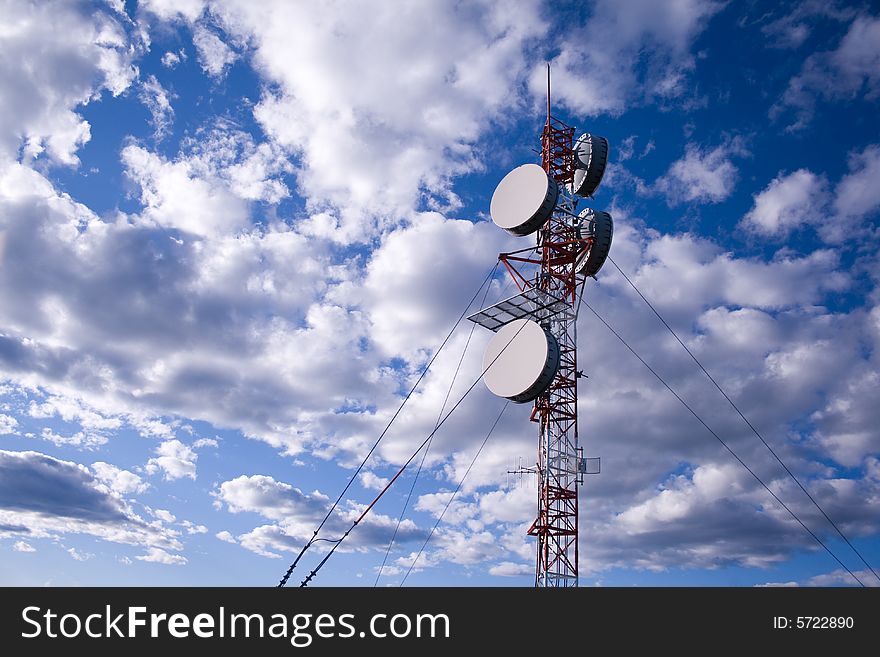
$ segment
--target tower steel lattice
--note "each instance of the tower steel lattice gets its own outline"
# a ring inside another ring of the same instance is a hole
[[[541,136],[541,168],[526,164],[510,172],[498,186],[492,200],[492,217],[497,226],[522,237],[536,230],[537,246],[499,254],[499,259],[519,289],[519,294],[472,315],[468,318],[501,336],[507,324],[525,317],[539,324],[554,344],[544,366],[556,370],[548,384],[536,370],[533,386],[542,385],[543,392],[507,388],[497,380],[486,384],[496,394],[518,402],[517,395],[534,401],[530,419],[538,425],[538,451],[535,467],[511,471],[516,474],[530,473],[538,475],[538,514],[527,533],[536,537],[535,585],[539,587],[578,587],[578,493],[585,474],[598,474],[598,468],[589,473],[589,463],[598,464],[599,459],[585,459],[579,445],[577,397],[578,367],[576,326],[579,288],[583,294],[585,279],[599,271],[610,247],[613,226],[610,214],[587,209],[577,214],[578,198],[589,198],[600,183],[607,159],[607,140],[586,132],[575,142],[575,129],[550,114],[549,66],[547,116]],[[529,212],[511,211],[520,201]],[[515,179],[520,187],[510,186]]]
[[[548,327],[560,345],[560,365],[556,375],[546,392],[535,400],[532,417],[539,427],[538,462],[538,514],[528,533],[537,537],[536,587],[570,587],[578,585],[578,488],[581,480],[580,453],[578,444],[576,299],[579,280],[575,266],[576,258],[584,246],[571,219],[575,211],[575,201],[562,194],[550,219],[538,233],[540,264],[537,285],[540,289],[566,301],[566,308],[548,319]],[[574,168],[573,140],[575,130],[550,115],[548,102],[548,114],[542,135],[542,168],[564,189],[572,180]]]
[[[560,186],[559,200],[550,218],[537,233],[537,248],[500,254],[500,260],[525,296],[545,293],[554,302],[548,311],[536,311],[535,316],[555,337],[560,349],[560,365],[548,389],[534,401],[530,419],[538,424],[538,457],[536,467],[525,471],[538,474],[538,513],[527,534],[537,537],[535,585],[539,587],[574,587],[578,585],[578,490],[585,471],[585,462],[578,444],[576,308],[578,289],[585,275],[577,273],[577,259],[592,243],[592,238],[580,238],[575,220],[577,200],[566,191],[573,178],[575,165],[573,146],[575,129],[550,115],[548,106],[548,116],[541,138],[542,169]],[[529,265],[537,270],[533,277],[520,272],[522,265]]]

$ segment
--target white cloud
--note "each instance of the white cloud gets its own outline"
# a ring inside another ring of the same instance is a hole
[[[12,416],[0,413],[0,435],[12,435],[17,433],[18,421]]]
[[[86,431],[81,431],[68,435],[63,435],[44,427],[39,435],[40,438],[50,442],[57,446],[71,446],[81,448],[87,450],[93,450],[107,443],[108,438],[103,434]]]
[[[13,550],[17,552],[32,553],[37,550],[28,543],[24,541],[16,541],[13,545]]]
[[[161,62],[164,67],[173,69],[182,61],[186,60],[186,52],[182,49],[177,52],[168,51],[161,57]]]
[[[833,586],[860,586],[853,578],[851,574],[842,569],[839,569],[834,571],[812,577],[804,584],[808,586],[829,587]],[[853,571],[856,576],[866,587],[876,587],[880,586],[880,582],[869,569]]]
[[[196,524],[187,520],[185,520],[180,523],[186,530],[187,534],[194,535],[201,534],[205,534],[208,532],[208,528],[204,525]]]
[[[134,415],[127,419],[133,426],[137,428],[139,434],[144,437],[151,438],[170,439],[174,437],[174,428],[172,425],[157,419],[148,419]]]
[[[813,32],[814,26],[818,23],[818,19],[830,19],[838,21],[847,21],[852,19],[857,12],[855,8],[823,0],[805,0],[790,6],[780,3],[777,8],[784,14],[777,18],[775,17],[761,27],[761,32],[771,40],[769,44],[776,48],[794,49],[799,48]],[[760,17],[764,19],[774,14],[770,13]]]
[[[165,509],[152,509],[151,511],[152,515],[162,521],[170,524],[174,522],[176,518],[171,512]]]
[[[233,535],[228,531],[224,530],[215,534],[216,538],[222,541],[235,544],[237,542]]]
[[[145,469],[150,474],[154,474],[161,469],[166,480],[172,480],[187,477],[194,480],[196,476],[196,462],[199,456],[189,446],[176,439],[163,441],[156,449],[157,457],[149,459]]]
[[[880,175],[880,146],[873,144],[849,154],[848,171],[834,187],[833,194],[829,194],[826,178],[802,168],[786,176],[780,173],[765,189],[755,196],[754,206],[740,224],[760,234],[775,236],[784,236],[801,225],[812,225],[825,242],[835,244],[851,241],[864,236],[867,222],[880,208],[880,191],[875,183]]]
[[[146,554],[134,557],[141,561],[153,563],[157,563],[167,565],[183,565],[187,563],[187,559],[183,555],[169,553],[162,549],[158,548],[149,548]]]
[[[184,19],[190,21],[195,21],[203,12],[207,3],[203,0],[143,0],[143,2],[139,3],[139,7],[153,13],[158,17],[167,20]]]
[[[783,114],[789,106],[795,110],[796,121],[788,126],[788,130],[801,130],[812,120],[817,99],[822,98],[829,101],[840,101],[851,100],[862,96],[866,99],[873,100],[880,96],[880,18],[863,14],[855,18],[835,50],[811,54],[805,61],[799,73],[791,79],[781,100],[771,108],[771,118]]]
[[[363,288],[354,290],[369,313],[372,325],[371,337],[384,352],[390,355],[411,355],[414,350],[440,343],[451,326],[450,320],[461,312],[461,306],[488,272],[487,254],[496,254],[512,240],[488,222],[474,223],[467,221],[446,220],[436,213],[425,213],[413,225],[390,233],[373,253],[367,267]]]
[[[498,557],[499,549],[498,540],[494,533],[487,530],[479,531],[465,531],[448,528],[444,531],[436,534],[432,540],[437,548],[434,555],[435,559],[441,558],[456,564],[472,566]],[[422,556],[418,562],[421,564]]]
[[[512,91],[525,74],[525,47],[546,29],[535,2],[519,2],[516,7],[489,3],[468,3],[451,6],[408,2],[389,4],[350,2],[325,4],[320,13],[303,4],[280,2],[228,2],[214,8],[226,31],[252,44],[254,67],[279,91],[265,94],[254,112],[257,119],[272,138],[300,158],[299,190],[317,210],[331,208],[339,223],[336,235],[340,240],[368,239],[385,225],[397,223],[419,204],[456,207],[458,200],[451,192],[451,177],[480,167],[475,142],[492,119],[521,101]]]
[[[810,419],[816,424],[816,430],[813,437],[830,456],[839,463],[851,467],[861,466],[867,456],[880,451],[880,437],[875,429],[880,418],[880,410],[872,400],[880,383],[880,376],[875,363],[866,366],[862,365],[849,372],[842,384],[826,398],[824,407],[820,408],[813,412]]]
[[[769,582],[757,585],[755,587],[762,588],[795,588],[799,586],[798,582],[792,581],[786,582]]]
[[[705,0],[684,0],[673,3],[658,3],[651,0],[600,0],[591,7],[591,16],[583,26],[564,25],[559,54],[552,59],[553,100],[579,114],[620,113],[633,101],[680,99],[686,95],[686,78],[696,65],[689,49],[694,40],[703,30],[711,17],[722,8],[722,3]],[[542,101],[546,96],[546,68],[537,65],[533,70],[529,81],[532,94]],[[648,61],[645,73],[638,72],[636,62]]]
[[[197,25],[194,30],[193,37],[193,42],[197,50],[199,61],[204,71],[214,78],[222,75],[227,67],[237,59],[237,54],[213,32],[203,25]]]
[[[186,445],[175,438],[185,421],[201,420],[257,438],[301,459],[332,459],[327,468],[359,461],[497,253],[514,242],[488,224],[450,220],[459,204],[452,181],[461,173],[479,170],[489,129],[519,116],[535,41],[548,30],[537,5],[399,6],[386,10],[346,4],[339,18],[286,3],[232,3],[211,8],[209,27],[243,50],[264,77],[256,114],[271,140],[261,144],[225,119],[194,126],[176,154],[128,142],[122,155],[145,210],[98,216],[19,163],[0,170],[0,231],[5,245],[0,270],[0,370],[40,417],[76,423],[46,434],[59,443],[104,441],[130,426],[162,442],[147,469],[171,476],[195,476],[195,452],[212,438]],[[836,293],[857,290],[864,267],[873,273],[870,249],[856,268],[843,267],[839,248],[747,258],[691,234],[663,234],[616,210],[615,257],[798,470],[807,473],[852,533],[870,534],[871,455],[876,453],[875,357],[864,346],[880,344],[876,310],[827,311]],[[584,529],[585,568],[765,564],[808,546],[775,518],[752,524],[759,497],[747,486],[716,495],[709,475],[736,484],[699,428],[584,311],[580,332],[589,380],[582,381],[583,434],[602,459],[606,476],[591,480],[589,526]],[[502,572],[529,561],[532,543],[522,536],[534,510],[534,489],[500,486],[514,456],[534,459],[534,433],[524,408],[510,409],[450,510],[420,566],[450,562]],[[646,75],[629,71],[629,58],[588,69],[609,76],[608,94],[566,100],[590,111],[615,111],[634,101],[690,102],[683,87],[693,63],[690,48],[716,6],[684,1],[659,18],[649,4],[598,4],[589,28],[613,25],[622,38],[608,52],[644,57]],[[269,557],[299,549],[330,502],[325,495],[254,474],[217,485],[218,504],[264,524],[215,536]],[[757,459],[748,435],[724,413],[671,341],[649,323],[620,278],[607,267],[588,297],[739,448]],[[180,561],[178,536],[203,531],[204,525],[137,520],[120,495],[137,483],[97,464],[88,484],[113,501],[125,521],[93,522],[3,508],[0,521],[36,538],[75,531],[164,551],[142,555],[150,561]],[[438,435],[426,466],[441,488],[418,502],[435,517],[472,458],[477,432],[497,403],[480,385]],[[433,426],[466,339],[466,329],[455,336],[370,464],[374,476],[404,459]],[[717,147],[690,145],[659,187],[673,203],[713,203],[730,197],[742,148],[733,140]],[[829,203],[858,226],[877,207],[872,191],[876,154],[859,150]],[[397,519],[379,515],[356,529],[346,549],[368,550],[385,545]],[[486,332],[477,329],[451,400],[477,376]],[[202,4],[151,3],[160,17],[192,23],[204,14]],[[264,209],[287,198],[290,172],[308,203],[304,210]],[[764,204],[766,222],[793,225],[795,203],[781,203],[777,216]],[[363,506],[346,502],[327,530],[346,528]],[[852,491],[833,475],[835,462],[860,470]],[[408,520],[401,540],[417,540],[425,531]],[[587,70],[570,58],[572,74]],[[503,292],[495,283],[489,302]]]
[[[876,185],[880,177],[880,145],[874,144],[866,147],[860,152],[852,153],[849,160],[850,173],[843,177],[836,187],[833,207],[838,217],[843,220],[863,217],[875,214],[880,206],[880,186]]]
[[[38,394],[29,412],[36,417],[57,417],[83,425],[79,444],[99,442],[129,421],[145,434],[172,438],[169,422],[157,418],[178,413],[241,428],[245,433],[294,450],[309,437],[301,430],[300,409],[271,401],[299,397],[307,407],[327,413],[327,407],[367,393],[368,387],[387,387],[368,369],[352,374],[352,354],[376,358],[363,350],[364,322],[359,311],[315,306],[304,326],[302,320],[314,300],[330,284],[354,277],[352,265],[330,263],[320,243],[315,244],[281,224],[249,233],[206,240],[155,241],[156,228],[122,219],[105,223],[83,207],[53,193],[44,177],[14,164],[0,175],[0,193],[6,248],[0,279],[4,324],[3,372],[30,390],[37,386],[47,391],[45,400]],[[215,400],[229,394],[229,376],[240,379],[235,394],[255,397],[218,405]],[[298,355],[308,349],[319,358],[304,362]],[[315,367],[339,375],[315,376]],[[208,394],[211,379],[220,387]],[[43,367],[35,365],[46,358],[53,362]],[[278,373],[279,354],[287,354]],[[68,438],[57,431],[46,437]],[[176,199],[182,209],[190,199]],[[285,418],[275,414],[286,406]],[[18,199],[32,198],[25,207]],[[252,419],[241,423],[241,413]]]
[[[102,413],[77,398],[49,394],[40,404],[32,399],[28,407],[28,415],[33,418],[44,419],[59,418],[65,422],[78,424],[84,429],[97,434],[118,429],[123,425],[122,420]]]
[[[312,537],[312,533],[330,506],[330,499],[318,490],[308,494],[293,486],[264,475],[243,475],[220,485],[216,493],[218,504],[224,504],[231,513],[254,512],[275,523],[258,526],[234,539],[229,532],[222,532],[216,536],[226,542],[237,542],[247,549],[270,558],[280,558],[279,551],[298,552],[305,541]],[[343,550],[385,547],[397,525],[397,519],[374,512],[367,516],[350,536]],[[347,500],[328,520],[320,536],[339,536],[350,527],[352,523],[365,510],[365,506]],[[404,519],[397,532],[396,541],[403,544],[424,538],[427,534],[410,519]]]
[[[817,223],[827,216],[823,210],[825,205],[826,183],[822,178],[805,169],[800,169],[792,173],[785,175],[781,173],[762,191],[754,196],[754,207],[743,217],[742,224],[753,231],[770,236],[784,236],[801,225]]]
[[[665,194],[670,205],[693,202],[706,203],[718,203],[729,197],[733,190],[738,176],[738,170],[731,160],[731,156],[745,154],[741,145],[737,140],[727,144],[723,144],[711,149],[703,149],[694,144],[687,144],[685,155],[671,165],[665,175],[657,180],[654,186],[656,190]]]
[[[140,199],[146,209],[143,216],[162,227],[173,228],[199,236],[212,235],[234,232],[246,226],[248,222],[247,204],[231,193],[224,185],[193,175],[186,160],[169,161],[136,145],[129,145],[122,150],[122,157],[127,175],[141,187]]]
[[[212,128],[200,133],[199,138],[184,138],[179,156],[171,160],[132,143],[121,150],[127,176],[140,187],[140,202],[146,207],[141,217],[162,227],[176,229],[204,237],[215,237],[240,231],[250,226],[249,201],[259,201],[274,204],[289,196],[289,191],[279,177],[293,169],[278,147],[265,143],[256,144],[252,136],[219,119]]]
[[[44,266],[71,287],[64,310],[68,325],[43,320],[41,306],[28,305],[42,294],[3,288],[5,313],[36,343],[17,343],[7,371],[63,387],[95,402],[71,407],[70,416],[100,424],[133,404],[155,416],[205,417],[246,431],[283,449],[304,449],[346,464],[363,453],[400,398],[394,393],[416,370],[381,370],[382,357],[398,350],[417,364],[445,332],[445,322],[461,311],[461,291],[483,278],[482,256],[502,249],[491,229],[426,215],[423,222],[387,235],[366,270],[352,262],[353,275],[310,261],[320,243],[304,251],[302,235],[288,230],[204,239],[197,250],[187,242],[176,259],[136,261],[148,280],[177,280],[157,297],[138,287],[110,296],[94,280],[80,281],[76,268],[57,269],[56,263],[103,262],[105,253],[142,253],[152,232],[123,224],[90,223],[70,246],[65,226],[81,211],[57,201],[65,214],[51,214],[35,239],[40,251],[63,254]],[[741,258],[700,237],[635,230],[631,217],[616,213],[615,258],[708,362],[770,427],[785,427],[787,419],[815,411],[829,380],[843,398],[852,399],[845,385],[859,361],[846,342],[831,349],[838,335],[862,335],[849,316],[834,317],[815,307],[831,293],[847,289],[851,276],[840,270],[837,252],[827,249],[803,257],[784,251],[769,261]],[[594,325],[583,334],[591,335],[591,379],[604,382],[601,402],[586,394],[582,402],[589,411],[591,437],[613,436],[617,443],[599,443],[604,467],[616,473],[613,484],[597,484],[597,530],[589,568],[644,558],[652,543],[620,548],[609,514],[630,507],[676,466],[671,456],[700,465],[710,451],[674,406],[629,363]],[[527,560],[529,547],[518,519],[529,514],[534,500],[529,489],[477,502],[464,497],[450,508],[451,534],[436,544],[435,562],[463,548],[462,564]],[[400,463],[433,425],[466,336],[463,332],[451,343],[378,456],[389,463]],[[708,403],[697,382],[683,373],[681,361],[646,323],[620,281],[608,270],[589,294],[598,309],[614,308],[610,320],[635,332],[634,343],[660,358],[662,370]],[[480,387],[439,437],[429,465],[455,483],[474,452],[473,429],[494,400]],[[289,522],[279,517],[240,535],[245,548],[269,556],[299,549],[314,527],[315,495],[302,494],[312,500]],[[499,428],[497,449],[488,448],[468,481],[495,486],[516,453],[533,459],[534,436],[514,410],[509,424]],[[169,323],[125,304],[107,317],[95,316],[95,304],[76,305],[79,298],[132,298],[138,294],[155,300],[149,308],[171,307]],[[373,527],[358,527],[351,546],[384,546],[397,519],[381,517]],[[419,258],[430,254],[432,244],[445,247],[436,269],[457,291],[420,277]],[[127,341],[115,343],[115,370],[97,366],[107,357],[89,334],[108,335],[121,325]],[[766,562],[768,552],[761,545],[754,552],[707,553],[704,563],[724,563],[729,558]],[[623,466],[646,438],[663,447],[664,457]],[[16,237],[6,272],[36,260],[25,239]],[[253,314],[274,317],[269,323],[224,321],[222,332],[214,318]],[[478,358],[467,357],[459,382],[466,386],[479,372]],[[68,372],[69,351],[86,354],[80,369],[53,379],[51,372]],[[659,562],[671,567],[690,558],[684,551],[669,550]],[[383,302],[400,317],[381,328]],[[242,507],[270,517],[277,505]],[[356,508],[347,506],[333,528],[342,527]],[[627,400],[638,399],[645,412],[634,417]],[[470,347],[478,354],[485,335],[479,332]],[[310,304],[324,293],[333,305]],[[406,277],[395,275],[396,267],[413,268]],[[376,411],[362,410],[365,399],[376,405]],[[124,403],[105,391],[125,392]],[[422,286],[431,295],[413,295]],[[511,554],[498,555],[498,544]],[[769,395],[776,403],[766,410]]]
[[[150,75],[147,79],[141,82],[139,96],[140,100],[147,108],[151,116],[151,124],[154,130],[154,137],[158,142],[169,134],[174,120],[174,111],[170,101],[168,92],[162,86],[154,75]]]
[[[289,190],[279,177],[294,170],[281,148],[268,142],[257,144],[249,133],[221,120],[213,127],[202,134],[196,139],[187,139],[183,141],[187,165],[194,174],[200,177],[222,180],[232,193],[242,199],[274,204],[289,196]]]
[[[694,505],[703,504],[710,504],[718,500],[736,496],[748,487],[747,473],[733,464],[723,466],[705,465],[697,467],[690,478],[682,476],[675,479],[672,487],[664,488],[654,497],[622,512],[617,519],[629,534],[635,534],[654,531],[661,525],[690,516]]]
[[[368,489],[377,490],[381,490],[388,484],[389,480],[387,477],[380,477],[371,471],[363,471],[359,477],[361,485]]]
[[[763,309],[778,309],[818,303],[825,292],[845,290],[850,284],[850,277],[838,269],[839,255],[831,249],[818,250],[803,258],[782,252],[769,262],[752,259],[736,258],[732,253],[723,253],[711,242],[690,235],[666,236],[650,241],[646,246],[646,260],[637,284],[653,300],[666,300],[661,302],[669,311],[691,313],[691,317],[697,316],[705,308],[721,304],[737,305]],[[821,270],[827,274],[827,278],[804,284],[809,271]],[[627,261],[616,258],[618,263],[625,267]],[[648,280],[652,274],[660,278]]]
[[[200,438],[193,442],[192,447],[196,449],[207,447],[211,447],[215,448],[218,447],[219,442],[215,439],[209,438]]]
[[[494,576],[511,577],[533,574],[535,569],[534,565],[510,562],[506,561],[498,564],[489,568],[489,574]]]
[[[237,513],[248,511],[259,513],[268,519],[283,520],[292,516],[305,517],[309,519],[320,519],[320,511],[329,505],[329,498],[317,492],[310,495],[286,483],[277,481],[271,477],[262,475],[243,476],[221,483],[218,493],[218,499],[225,502],[230,512]]]
[[[119,544],[161,547],[165,549],[180,550],[182,546],[173,533],[151,525],[135,514],[125,502],[93,476],[86,466],[30,451],[22,452],[0,451],[0,524],[6,532],[23,535],[30,538],[58,538],[67,534],[83,534]]]
[[[622,141],[616,148],[616,162],[623,162],[632,158],[634,153],[636,136],[632,135]]]
[[[137,74],[132,62],[137,47],[130,43],[123,27],[114,16],[100,8],[85,9],[74,4],[62,2],[36,3],[7,3],[4,8],[4,28],[0,36],[0,47],[5,55],[0,65],[0,114],[4,117],[0,137],[0,159],[13,161],[21,145],[26,159],[34,158],[45,152],[53,161],[68,165],[77,165],[76,150],[90,139],[90,124],[75,112],[78,107],[99,98],[103,89],[115,95],[122,94]]]
[[[74,560],[82,562],[82,561],[86,561],[94,557],[95,555],[91,553],[78,551],[74,548],[70,548],[66,550]]]
[[[100,461],[92,464],[91,468],[95,473],[96,478],[100,480],[104,483],[113,491],[121,495],[135,493],[140,493],[146,491],[150,485],[143,481],[140,476],[127,470],[121,469],[113,465]]]

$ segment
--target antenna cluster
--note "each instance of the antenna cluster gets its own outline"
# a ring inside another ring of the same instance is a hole
[[[548,66],[548,114],[541,137],[541,164],[524,163],[506,174],[495,189],[490,204],[490,215],[496,226],[519,238],[536,234],[535,246],[498,256],[519,289],[519,293],[467,318],[495,332],[484,355],[484,383],[493,394],[519,404],[534,403],[531,420],[539,424],[538,459],[533,472],[539,476],[538,516],[528,533],[538,538],[535,581],[537,586],[578,586],[578,487],[597,459],[585,459],[578,443],[577,380],[583,376],[577,365],[576,325],[579,287],[582,295],[586,278],[595,276],[608,257],[614,232],[611,214],[588,207],[578,211],[579,202],[592,198],[604,177],[609,151],[607,138],[585,132],[575,140],[575,129],[550,115],[550,82]],[[536,265],[535,273],[523,273],[522,266]]]

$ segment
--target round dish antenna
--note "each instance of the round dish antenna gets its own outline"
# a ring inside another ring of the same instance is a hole
[[[513,235],[526,236],[540,229],[551,216],[557,202],[559,193],[558,184],[537,164],[525,164],[508,173],[497,186],[490,203],[490,214],[494,223]]]
[[[607,212],[586,208],[578,216],[580,224],[578,228],[578,239],[593,238],[593,243],[589,250],[578,257],[575,263],[575,270],[588,276],[593,276],[601,269],[607,258],[610,250],[613,234],[613,221],[611,215]]]
[[[605,138],[588,133],[584,133],[577,140],[573,148],[574,156],[574,165],[573,180],[569,187],[571,193],[584,197],[591,197],[600,184],[606,169],[608,154],[608,142]]]
[[[546,390],[554,379],[560,364],[560,352],[558,342],[553,335],[531,319],[523,318],[504,325],[491,339],[486,349],[483,360],[484,380],[489,390],[498,396],[506,398],[516,403],[526,403],[534,400]]]

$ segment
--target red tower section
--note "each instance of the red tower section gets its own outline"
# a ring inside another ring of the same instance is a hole
[[[577,390],[576,300],[579,282],[575,265],[577,257],[584,247],[573,221],[574,205],[561,194],[557,207],[550,219],[537,234],[541,260],[538,287],[552,296],[566,300],[566,308],[548,320],[550,330],[560,345],[560,367],[548,390],[535,401],[532,418],[539,426],[537,473],[539,478],[538,495],[538,515],[528,533],[537,537],[536,585],[551,587],[578,586],[578,488],[581,476],[578,443]],[[542,135],[542,167],[564,190],[572,181],[574,166],[573,142],[575,129],[550,116],[548,106],[548,115]]]

